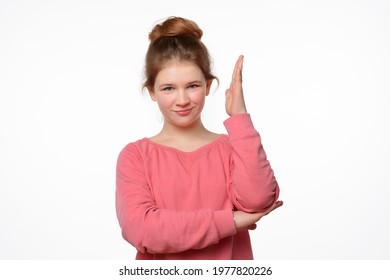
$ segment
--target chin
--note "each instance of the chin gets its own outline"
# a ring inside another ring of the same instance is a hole
[[[200,118],[197,118],[195,119],[182,120],[176,121],[178,120],[171,121],[171,124],[177,127],[184,128],[193,126],[199,119]]]

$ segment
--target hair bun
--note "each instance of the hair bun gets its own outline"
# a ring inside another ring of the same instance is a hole
[[[170,37],[182,35],[185,36],[189,36],[194,38],[200,40],[203,34],[202,30],[199,27],[196,23],[190,20],[179,17],[170,17],[161,23],[156,25],[152,30],[149,35],[149,39],[151,43],[159,38],[164,37]]]

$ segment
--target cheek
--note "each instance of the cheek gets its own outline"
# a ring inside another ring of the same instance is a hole
[[[195,100],[193,101],[199,104],[203,104],[205,103],[205,99],[206,97],[204,92],[202,92],[204,91],[200,92],[195,95],[194,96],[193,100]]]
[[[158,96],[156,100],[158,104],[158,106],[162,109],[172,106],[173,102],[174,104],[174,100],[171,96],[167,95],[160,95],[162,96]]]

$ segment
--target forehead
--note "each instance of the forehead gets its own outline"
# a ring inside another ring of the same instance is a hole
[[[177,84],[186,83],[197,80],[201,81],[205,80],[204,76],[200,68],[195,64],[191,62],[183,61],[171,61],[165,64],[158,73],[155,81],[156,85],[163,83]]]

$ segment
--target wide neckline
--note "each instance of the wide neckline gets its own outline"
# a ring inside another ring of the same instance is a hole
[[[184,151],[177,148],[162,144],[155,142],[146,137],[142,139],[144,140],[151,144],[160,148],[177,152],[185,154],[194,154],[202,151],[207,149],[211,147],[220,141],[222,140],[225,135],[226,134],[220,134],[216,139],[192,151]]]

